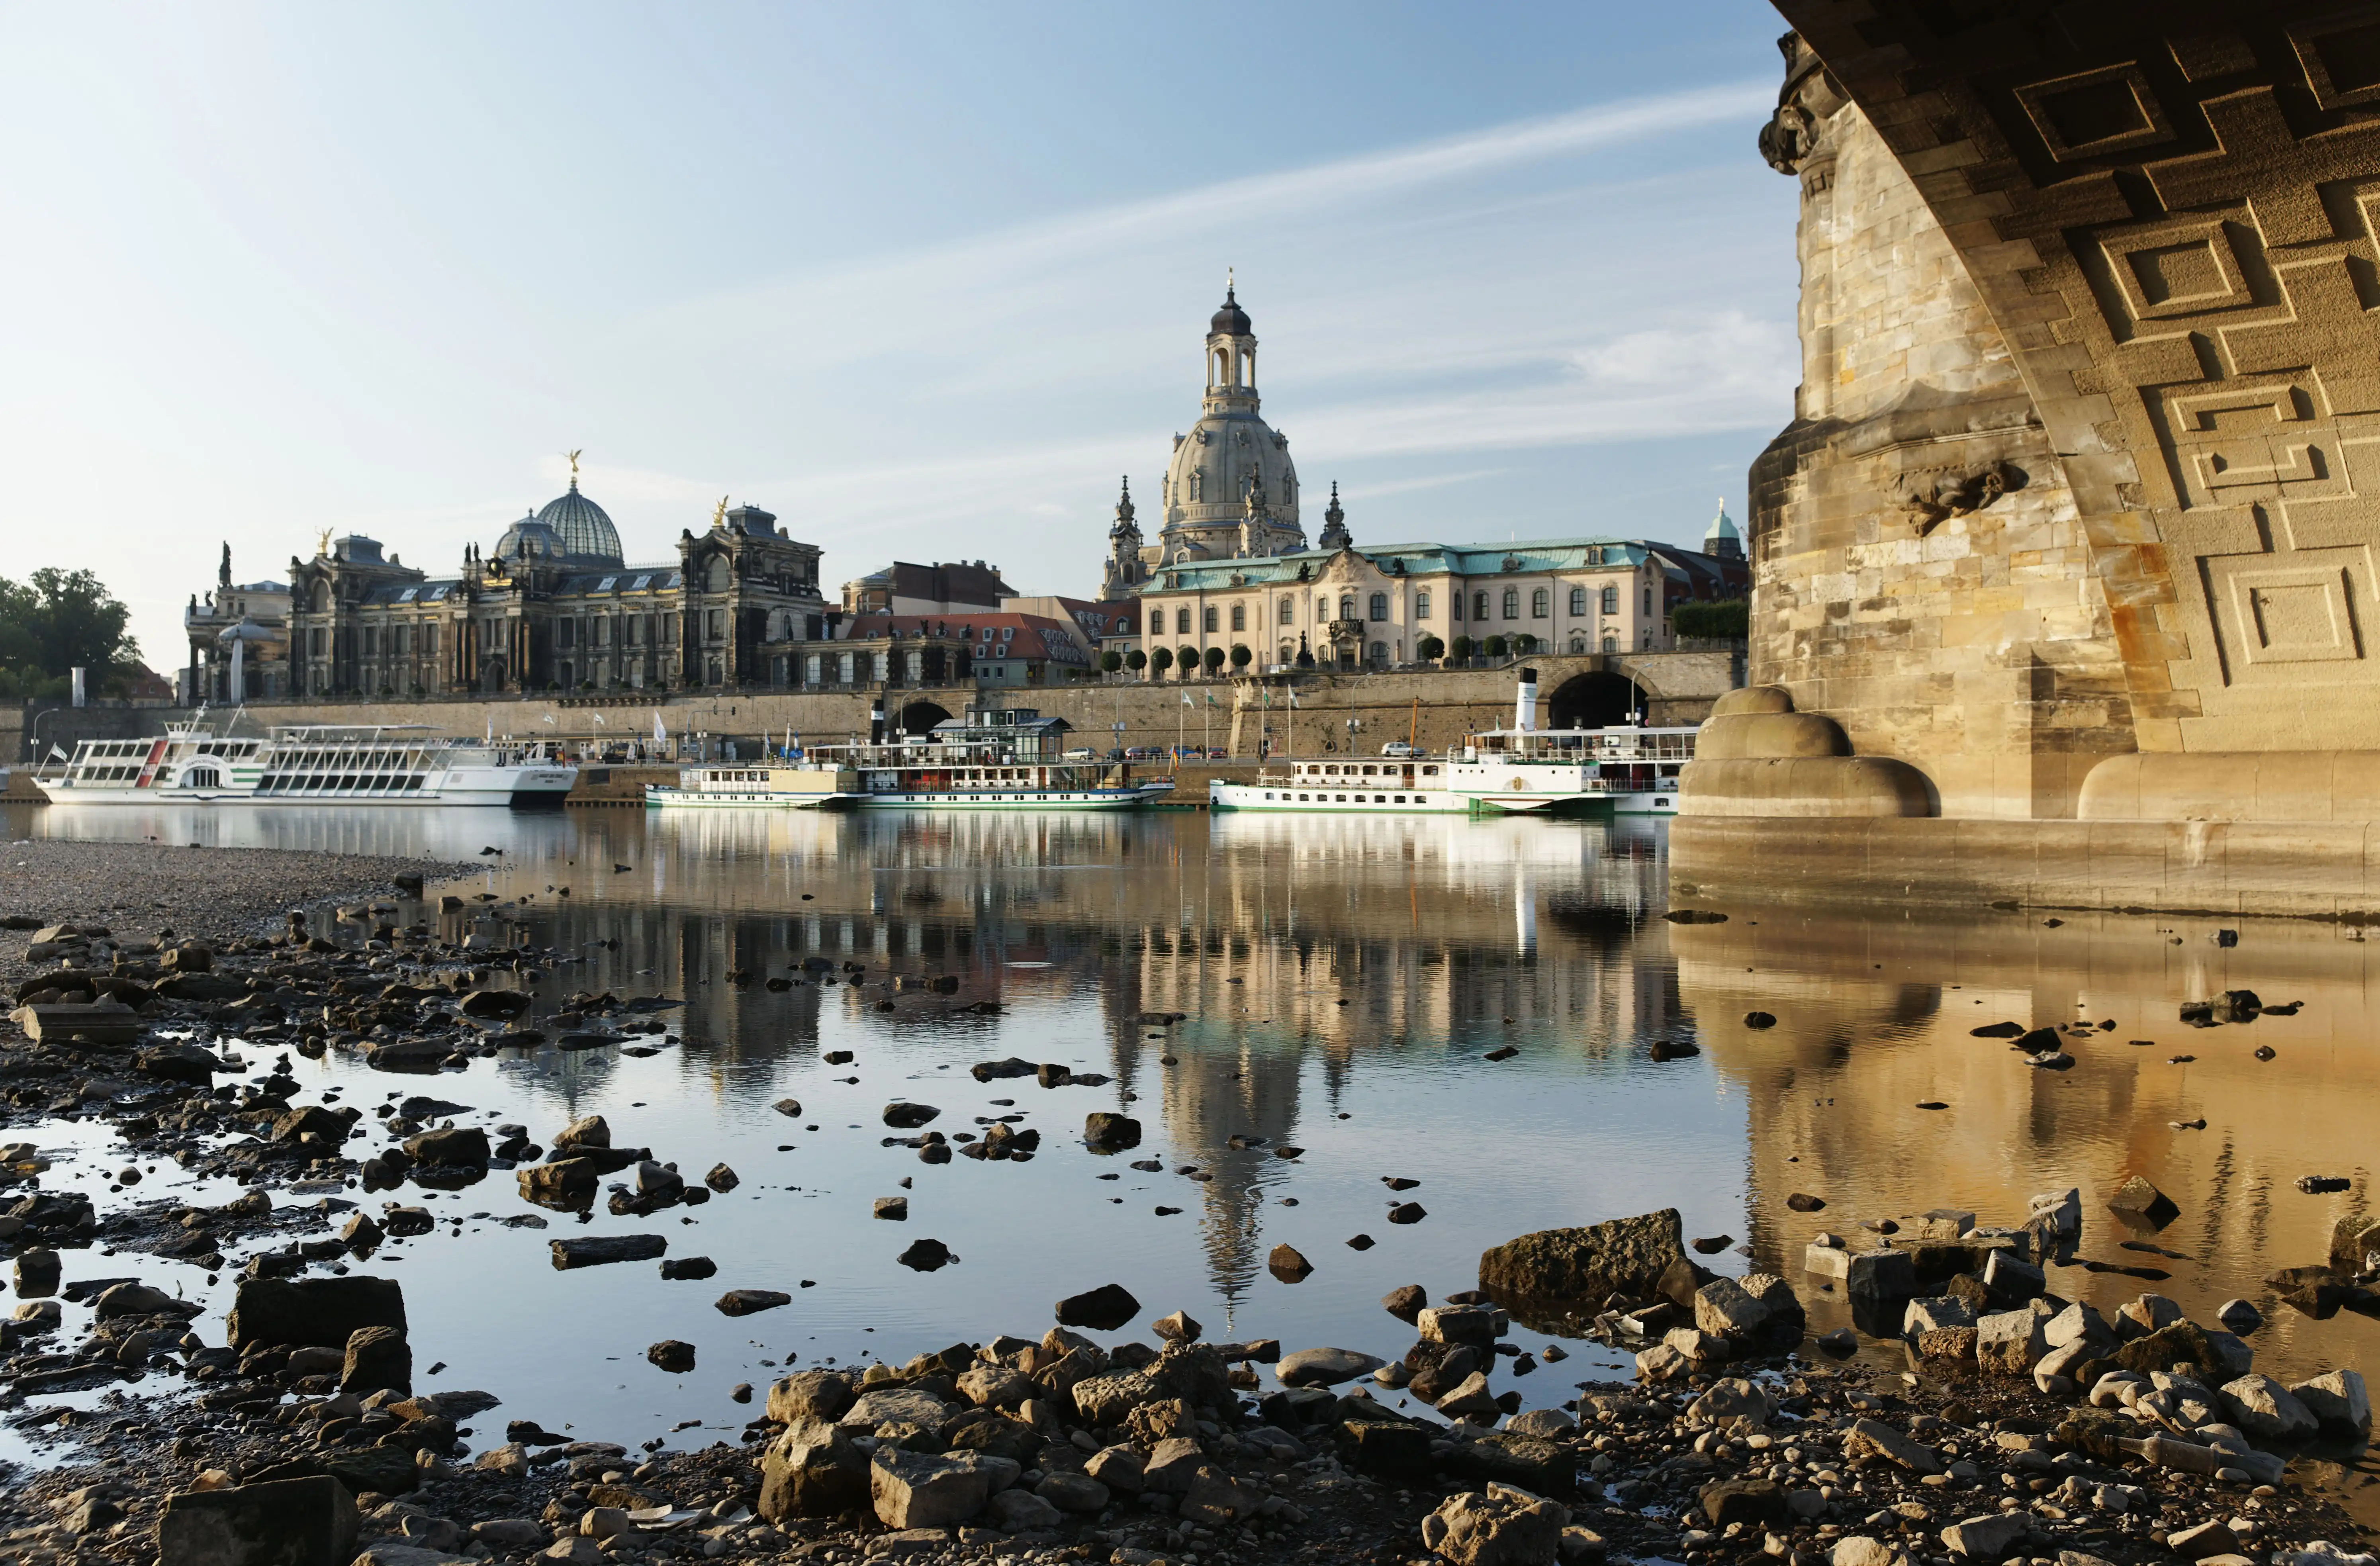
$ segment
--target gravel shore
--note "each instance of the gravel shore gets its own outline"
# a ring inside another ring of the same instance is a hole
[[[277,849],[195,848],[177,845],[30,839],[0,844],[0,917],[32,917],[44,922],[120,920],[125,933],[151,937],[163,926],[183,938],[213,941],[270,931],[291,907],[327,899],[389,894],[397,875],[420,876],[431,883],[473,872],[476,867],[409,858]],[[26,932],[0,933],[0,960],[12,964],[22,956]]]

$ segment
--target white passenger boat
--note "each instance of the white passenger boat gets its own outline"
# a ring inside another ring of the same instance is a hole
[[[1111,809],[1137,807],[1162,797],[1174,787],[1171,779],[1134,780],[1124,763],[1065,759],[1065,721],[1029,710],[969,710],[964,718],[946,720],[923,734],[886,737],[880,716],[870,741],[813,746],[805,756],[809,764],[852,771],[860,780],[853,802],[860,808],[998,809]]]
[[[1624,814],[1675,814],[1679,771],[1693,754],[1694,729],[1622,727],[1540,731],[1535,724],[1536,692],[1534,670],[1522,669],[1513,727],[1475,734],[1444,758],[1287,759],[1269,763],[1252,783],[1217,781],[1208,786],[1212,809],[1316,810],[1338,813],[1576,813],[1601,809]]]
[[[679,784],[648,786],[645,798],[647,808],[834,808],[852,805],[858,798],[859,774],[849,769],[769,764],[692,767],[681,770]]]
[[[164,803],[390,806],[560,806],[577,778],[577,766],[559,759],[546,744],[449,737],[419,726],[278,726],[261,738],[218,735],[210,725],[195,721],[168,724],[164,735],[134,740],[85,740],[62,766],[35,770],[32,780],[52,804],[123,806]]]

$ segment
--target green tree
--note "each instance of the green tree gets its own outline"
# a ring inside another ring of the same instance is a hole
[[[1423,660],[1438,660],[1445,655],[1446,644],[1435,635],[1426,635],[1419,641],[1415,649]]]
[[[0,577],[0,675],[27,694],[53,694],[38,687],[53,685],[62,693],[72,667],[89,668],[94,688],[103,688],[131,674],[139,662],[139,646],[128,633],[129,611],[92,572],[45,567],[36,570],[23,585]]]
[[[1499,633],[1487,638],[1485,649],[1486,655],[1492,659],[1505,656],[1507,649],[1506,639]]]
[[[1148,660],[1150,665],[1160,678],[1166,674],[1172,666],[1174,660],[1172,652],[1168,648],[1159,647],[1154,649]]]
[[[1452,655],[1459,659],[1467,659],[1473,655],[1475,645],[1472,637],[1466,635],[1458,635],[1452,641]]]
[[[1128,651],[1124,656],[1124,666],[1135,674],[1151,662],[1148,655],[1136,648]],[[1160,657],[1166,657],[1164,649],[1160,649],[1157,651]],[[1162,673],[1162,665],[1159,670]]]
[[[1688,602],[1678,605],[1670,613],[1671,629],[1677,636],[1707,638],[1742,638],[1748,635],[1748,602],[1742,599],[1711,602]]]
[[[1176,661],[1182,670],[1182,677],[1185,679],[1192,677],[1197,670],[1200,661],[1198,649],[1189,645],[1184,645],[1177,649]]]
[[[1253,654],[1245,645],[1234,645],[1230,651],[1230,662],[1234,670],[1245,670],[1253,659]]]
[[[1112,674],[1121,670],[1124,664],[1123,655],[1111,649],[1102,652],[1099,662],[1099,667],[1104,673]]]
[[[1536,637],[1529,633],[1519,633],[1513,639],[1512,646],[1515,652],[1525,654],[1535,651],[1538,644]]]
[[[1222,648],[1211,646],[1204,653],[1204,662],[1208,676],[1212,677],[1219,673],[1224,662],[1226,655]]]

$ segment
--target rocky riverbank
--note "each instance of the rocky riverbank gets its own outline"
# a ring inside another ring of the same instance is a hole
[[[49,897],[6,977],[18,1008],[0,1038],[0,1250],[13,1259],[0,1419],[44,1444],[49,1467],[7,1476],[0,1512],[8,1560],[141,1563],[527,1560],[973,1559],[1191,1562],[1447,1560],[1458,1566],[1579,1566],[1621,1558],[1842,1566],[2254,1559],[2313,1566],[2351,1558],[2359,1533],[2324,1487],[2360,1455],[2370,1414],[2352,1370],[2284,1388],[2252,1373],[2253,1323],[2192,1324],[2151,1293],[2107,1320],[2049,1292],[2046,1267],[2071,1249],[2082,1215],[2059,1193],[2003,1231],[1948,1208],[1813,1247],[1801,1280],[1715,1277],[1690,1258],[1672,1212],[1521,1237],[1483,1256],[1477,1288],[1389,1294],[1372,1350],[1213,1341],[1179,1312],[1123,1337],[1145,1311],[1123,1282],[1056,1303],[1056,1318],[889,1365],[802,1371],[734,1395],[752,1412],[739,1439],[681,1451],[556,1434],[482,1390],[438,1386],[440,1344],[412,1340],[400,1284],[370,1272],[376,1250],[438,1223],[404,1186],[449,1187],[509,1171],[538,1207],[642,1215],[705,1202],[738,1181],[723,1164],[698,1181],[595,1119],[563,1126],[462,1126],[426,1091],[360,1113],[331,1089],[307,1103],[284,1055],[339,1051],[392,1073],[466,1074],[506,1046],[651,1050],[667,1042],[647,1007],[602,994],[556,998],[526,1027],[530,994],[559,969],[554,954],[517,946],[499,904],[453,942],[408,896],[378,901],[352,880],[323,888],[355,898],[334,922],[256,929],[258,909],[214,895],[214,925],[160,888],[153,928],[128,890],[77,907]],[[1636,1350],[1638,1379],[1524,1402],[1566,1357],[1507,1341],[1514,1313]],[[40,1126],[63,1119],[109,1123],[130,1151],[109,1193],[45,1181]],[[1848,1364],[1856,1338],[1808,1339],[1800,1293],[1840,1288],[1908,1368]],[[698,1279],[708,1260],[612,1234],[552,1243],[553,1266],[656,1265]],[[211,1208],[132,1199],[142,1164],[167,1159],[244,1190]],[[2295,1282],[2314,1308],[2367,1296],[2360,1231],[2345,1255]],[[247,1252],[225,1317],[181,1301],[174,1278],[223,1269]],[[97,1248],[115,1276],[61,1284],[60,1252]],[[785,1295],[731,1288],[715,1307],[738,1316],[785,1305]],[[1094,1115],[1086,1137],[1124,1146],[1123,1117]],[[665,1340],[649,1356],[665,1369],[690,1362],[690,1346]],[[1020,1135],[982,1156],[1031,1157]]]

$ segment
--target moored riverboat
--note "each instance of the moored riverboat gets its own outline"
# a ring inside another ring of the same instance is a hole
[[[418,726],[289,725],[273,727],[263,738],[217,734],[211,725],[195,720],[167,725],[164,734],[133,740],[85,739],[62,765],[34,771],[31,780],[52,804],[84,806],[194,804],[559,807],[574,784],[578,770],[542,743],[455,737]]]
[[[1111,809],[1137,807],[1161,798],[1174,788],[1171,779],[1134,779],[1128,763],[1066,758],[1064,721],[1027,709],[970,710],[964,718],[946,720],[923,734],[886,736],[880,722],[870,741],[813,746],[805,754],[808,764],[847,770],[859,780],[851,801],[859,809]]]
[[[654,809],[716,808],[844,808],[857,802],[859,775],[850,769],[766,764],[704,766],[682,769],[677,785],[653,785],[646,788],[645,807]]]

